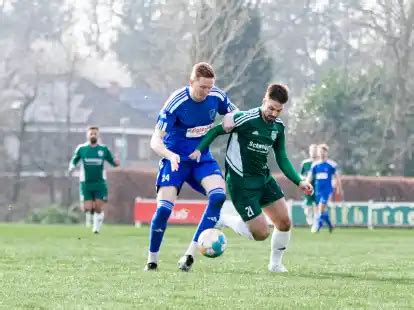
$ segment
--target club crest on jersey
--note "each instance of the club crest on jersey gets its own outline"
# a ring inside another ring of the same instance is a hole
[[[279,131],[272,131],[271,136],[272,140],[276,140],[278,132]]]
[[[210,119],[214,121],[216,114],[216,110],[214,109],[212,109],[209,111]]]
[[[100,150],[97,152],[99,157],[102,157],[104,154],[105,153],[101,150]]]

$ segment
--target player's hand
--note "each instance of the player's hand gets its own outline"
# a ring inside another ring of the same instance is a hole
[[[201,152],[200,151],[196,149],[194,152],[189,155],[189,158],[193,160],[196,160],[197,163],[201,162],[200,161],[201,156]]]
[[[172,153],[166,158],[170,161],[171,167],[171,169],[174,173],[174,171],[178,171],[180,160],[180,156],[178,154]]]
[[[118,159],[114,159],[115,166],[118,167],[120,166],[120,160]]]
[[[73,168],[69,168],[68,171],[68,176],[72,176],[74,169]]]
[[[314,191],[313,187],[308,181],[304,180],[302,180],[299,184],[299,188],[307,195],[312,195]]]

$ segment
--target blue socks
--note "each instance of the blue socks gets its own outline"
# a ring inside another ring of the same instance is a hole
[[[157,203],[157,209],[153,217],[151,222],[150,233],[150,244],[149,251],[153,253],[158,252],[167,226],[167,222],[171,214],[174,205],[172,202],[165,200],[159,200]]]
[[[329,228],[332,228],[333,226],[330,220],[329,212],[330,211],[326,210],[320,214],[317,223],[317,231],[318,231],[322,228],[323,224],[323,222],[326,222],[328,224]]]
[[[217,188],[212,190],[208,194],[208,204],[200,222],[194,235],[193,241],[197,242],[200,235],[204,230],[214,227],[220,218],[220,214],[221,208],[226,199],[226,195],[223,188]]]

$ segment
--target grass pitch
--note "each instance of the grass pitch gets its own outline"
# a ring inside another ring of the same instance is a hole
[[[7,309],[74,309],[298,309],[414,309],[414,230],[396,230],[338,229],[331,235],[324,231],[318,235],[313,235],[306,229],[294,229],[290,247],[283,261],[290,272],[286,274],[272,274],[266,271],[270,248],[270,240],[255,242],[244,239],[227,230],[228,248],[222,257],[211,259],[198,256],[193,269],[190,273],[180,273],[176,267],[177,261],[184,251],[194,232],[195,227],[169,227],[161,251],[160,271],[148,273],[143,272],[147,251],[148,227],[138,229],[126,226],[104,226],[101,235],[94,235],[83,226],[56,226],[10,225],[2,224],[0,228],[0,307]]]

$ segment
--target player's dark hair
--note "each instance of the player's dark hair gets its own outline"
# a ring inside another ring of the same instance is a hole
[[[287,87],[281,84],[270,84],[267,89],[266,94],[267,97],[282,104],[286,103],[288,100],[288,91]]]
[[[99,131],[99,127],[94,125],[90,126],[88,126],[87,131],[94,130],[95,130]]]
[[[194,65],[191,73],[191,77],[189,77],[193,80],[197,78],[203,77],[206,78],[215,78],[215,73],[213,67],[209,64],[205,62],[201,62]]]

